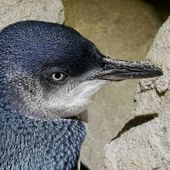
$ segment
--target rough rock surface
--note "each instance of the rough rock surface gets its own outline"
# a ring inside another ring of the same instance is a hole
[[[48,21],[52,22],[63,23],[64,19],[64,15],[63,6],[61,0],[16,0],[0,0],[0,29],[9,24],[13,23],[17,21],[26,20],[37,20]]]
[[[140,60],[145,57],[150,48],[151,44],[156,33],[162,24],[158,16],[153,7],[141,0],[69,0],[64,0],[65,12],[65,24],[71,26],[95,43],[100,50],[106,55],[116,58],[127,60]],[[131,111],[133,106],[133,101],[138,81],[134,80],[127,80],[120,82],[114,82],[108,86],[104,87],[100,92],[96,94],[92,103],[88,109],[88,131],[86,141],[82,150],[82,160],[91,170],[102,170],[104,169],[103,165],[104,149],[105,144],[116,134],[132,115]]]
[[[134,115],[137,116],[140,121],[135,118],[126,125],[126,129],[123,129],[124,133],[120,134],[111,143],[106,145],[105,162],[105,166],[107,170],[155,170],[159,169],[162,170],[166,170],[170,169],[170,17],[157,34],[153,44],[150,51],[147,56],[147,59],[159,66],[163,69],[164,75],[160,78],[144,80],[140,81],[136,94],[135,99],[135,104],[133,112]],[[157,115],[158,117],[153,116],[151,120],[147,120],[147,117],[151,115]]]

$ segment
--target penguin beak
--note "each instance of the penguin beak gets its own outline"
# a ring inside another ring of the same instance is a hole
[[[118,81],[128,79],[135,79],[146,78],[150,78],[159,76],[163,75],[163,73],[161,69],[153,65],[148,62],[132,62],[120,60],[116,60],[109,58],[103,58],[103,63],[104,63],[102,67],[103,70],[97,76],[98,79],[100,79],[112,81]]]

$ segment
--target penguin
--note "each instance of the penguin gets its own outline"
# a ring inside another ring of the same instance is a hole
[[[161,69],[147,62],[133,62],[111,59],[100,52],[94,44],[72,28],[54,23],[39,21],[22,21],[10,25],[0,31],[0,137],[0,169],[5,170],[74,170],[78,169],[78,163],[81,147],[86,135],[87,123],[74,117],[86,110],[92,96],[105,85],[111,82],[137,78],[147,78],[161,76],[163,73]]]

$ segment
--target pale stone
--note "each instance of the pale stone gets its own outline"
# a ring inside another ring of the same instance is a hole
[[[105,149],[105,170],[155,170],[159,169],[162,170],[166,170],[170,169],[170,17],[166,22],[161,28],[156,37],[149,53],[146,58],[156,65],[162,68],[164,75],[158,78],[145,80],[141,80],[137,89],[135,99],[135,104],[133,112],[134,115],[140,117],[140,115],[144,115],[143,118],[147,118],[147,116],[153,114],[159,117],[155,118],[137,126],[137,124],[125,132],[121,134],[109,144],[108,143]]]
[[[170,18],[162,27],[156,37],[150,51],[147,56],[146,59],[148,59],[153,63],[162,68],[164,75],[160,77],[155,79],[151,79],[141,80],[137,89],[135,99],[135,105],[134,112],[133,110],[134,115],[148,114],[155,113],[161,114],[170,112]]]
[[[106,146],[106,152],[105,165],[107,170],[162,170],[166,170],[170,169],[170,116],[168,115],[163,115],[151,121],[142,125],[132,129],[125,133],[119,138],[118,138]]]
[[[10,24],[18,21],[29,20],[37,20],[53,22],[62,24],[64,21],[64,14],[63,5],[61,0],[0,0],[0,25],[0,29]]]

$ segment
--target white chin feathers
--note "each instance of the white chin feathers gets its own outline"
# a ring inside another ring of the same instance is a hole
[[[87,107],[89,104],[91,100],[91,97],[107,83],[107,81],[105,80],[91,80],[83,82],[81,84],[74,88],[67,94],[64,96],[60,97],[61,100],[53,102],[52,106],[48,106],[53,108],[57,107],[56,109],[58,113],[56,113],[57,115],[55,116],[60,117],[68,117],[79,114],[80,113],[87,109]]]

